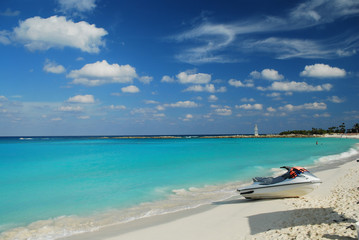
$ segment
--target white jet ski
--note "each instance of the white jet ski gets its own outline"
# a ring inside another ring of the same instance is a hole
[[[288,170],[288,172],[280,176],[276,177],[259,177],[253,178],[253,184],[236,190],[244,197],[248,199],[261,199],[280,198],[299,197],[308,194],[321,184],[321,180],[312,174],[307,170],[301,167],[290,167],[286,166],[282,167]]]

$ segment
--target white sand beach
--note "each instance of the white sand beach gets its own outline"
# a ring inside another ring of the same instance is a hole
[[[67,238],[73,240],[96,239],[118,240],[127,239],[155,239],[159,240],[196,239],[274,239],[356,239],[357,233],[354,227],[355,222],[359,221],[359,169],[359,163],[354,160],[339,166],[333,166],[329,169],[314,172],[323,182],[318,189],[307,195],[299,198],[268,200],[247,200],[240,196],[223,201],[213,203],[209,205],[186,211],[141,219],[132,222],[105,228],[98,231],[74,236]]]

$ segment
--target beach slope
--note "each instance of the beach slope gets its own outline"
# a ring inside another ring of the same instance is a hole
[[[70,240],[99,239],[117,240],[128,239],[173,239],[263,239],[289,239],[293,238],[300,239],[335,239],[349,237],[356,237],[356,231],[353,224],[359,220],[358,214],[359,210],[359,192],[357,188],[359,184],[359,163],[352,161],[340,166],[336,166],[330,169],[314,172],[323,182],[320,187],[308,195],[300,198],[268,200],[246,200],[240,196],[220,202],[214,202],[210,205],[199,207],[199,208],[161,216],[151,217],[102,229],[100,231],[72,236]]]

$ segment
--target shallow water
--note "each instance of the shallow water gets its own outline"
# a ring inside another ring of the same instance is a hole
[[[285,165],[294,165],[309,166],[315,164],[324,164],[358,154],[357,139],[317,138],[260,138],[202,139],[198,138],[162,139],[100,139],[78,138],[53,138],[7,139],[0,139],[0,230],[4,233],[0,236],[6,239],[25,239],[36,234],[35,239],[55,238],[81,232],[94,230],[104,226],[148,216],[183,210],[230,197],[236,194],[235,190],[239,183],[248,181],[255,175],[261,176],[273,174],[273,169]]]

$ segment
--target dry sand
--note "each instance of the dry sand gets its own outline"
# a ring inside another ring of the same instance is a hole
[[[359,163],[352,161],[345,164],[326,170],[314,172],[323,182],[320,187],[306,196],[300,198],[267,200],[247,200],[239,196],[225,201],[217,202],[196,209],[139,220],[102,229],[101,231],[72,236],[70,240],[99,239],[118,240],[127,239],[154,239],[158,240],[195,239],[217,240],[236,239],[356,239],[356,231],[353,224],[359,220],[359,189]]]

